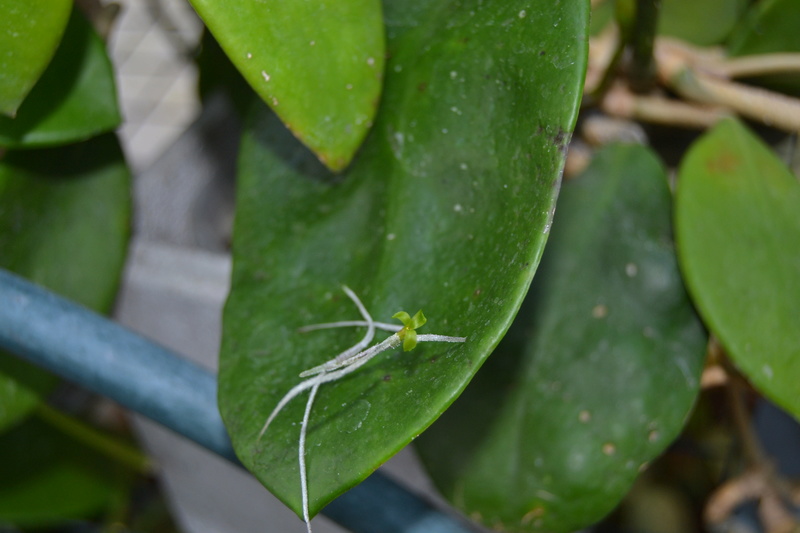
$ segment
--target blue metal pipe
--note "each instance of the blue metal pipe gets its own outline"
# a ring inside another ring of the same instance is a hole
[[[239,465],[219,414],[216,402],[217,376],[191,362],[97,314],[0,268],[0,347],[85,388],[108,397],[194,441]],[[361,484],[338,498],[323,510],[324,514],[355,533],[469,533],[468,528],[381,474],[375,473]]]

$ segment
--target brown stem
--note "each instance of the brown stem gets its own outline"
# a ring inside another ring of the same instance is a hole
[[[729,78],[749,77],[776,74],[800,73],[800,53],[777,53],[753,55],[726,59],[712,64],[714,74]]]
[[[744,396],[746,389],[740,378],[735,377],[730,379],[726,388],[732,416],[737,432],[741,441],[745,458],[750,465],[761,465],[766,464],[767,460],[762,448],[752,428],[749,411],[745,405]]]
[[[673,42],[665,41],[657,48],[657,66],[661,80],[684,97],[699,102],[729,107],[740,114],[771,126],[789,131],[800,131],[800,100],[759,88],[748,86],[718,77],[697,66],[698,55],[689,47],[677,45]]]
[[[635,95],[622,85],[615,85],[607,93],[601,104],[603,110],[611,115],[638,120],[645,122],[680,127],[706,129],[730,114],[722,108],[673,100],[660,96],[645,96]]]

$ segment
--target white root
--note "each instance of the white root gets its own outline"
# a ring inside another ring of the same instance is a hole
[[[303,332],[342,327],[367,327],[367,332],[361,341],[322,364],[301,372],[300,377],[309,377],[289,390],[272,411],[258,435],[259,442],[274,419],[289,402],[305,390],[310,390],[301,426],[298,447],[298,457],[302,497],[303,519],[306,524],[308,533],[312,533],[310,522],[307,472],[306,463],[306,441],[311,410],[319,387],[325,383],[336,381],[358,369],[380,353],[397,347],[403,344],[403,337],[406,333],[419,325],[403,326],[379,322],[375,322],[356,294],[346,286],[342,286],[344,291],[357,307],[363,319],[359,321],[343,321],[305,326],[298,330]],[[416,335],[416,342],[440,342],[461,343],[466,341],[466,337],[457,337],[432,334]],[[376,329],[393,332],[394,333],[376,345],[368,347],[374,338]]]

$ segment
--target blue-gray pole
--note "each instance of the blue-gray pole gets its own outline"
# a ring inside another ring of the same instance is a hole
[[[0,347],[83,387],[105,396],[163,425],[238,464],[216,405],[216,376],[191,362],[97,314],[0,268]],[[324,514],[355,533],[467,533],[470,529],[377,472],[361,484],[338,498],[323,510]]]

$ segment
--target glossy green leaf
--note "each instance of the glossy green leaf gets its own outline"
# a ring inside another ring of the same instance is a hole
[[[17,109],[49,63],[58,45],[67,22],[72,4],[72,0],[0,0],[0,79],[0,114],[13,116]]]
[[[67,520],[88,518],[114,503],[124,489],[122,473],[111,461],[37,419],[32,419],[0,436],[0,497],[0,524],[12,524],[19,527],[38,527],[56,525]]]
[[[702,46],[718,44],[724,41],[734,28],[747,4],[745,0],[664,0],[661,5],[658,33],[675,37]]]
[[[629,489],[642,466],[659,454],[679,433],[697,394],[707,339],[684,290],[671,241],[671,198],[663,168],[649,150],[635,145],[617,145],[600,152],[584,175],[563,185],[550,240],[528,296],[510,332],[461,397],[415,444],[441,493],[469,516],[501,531],[571,532],[596,522],[615,507]]]
[[[460,2],[419,0],[385,5],[389,54],[383,104],[372,132],[357,159],[343,176],[334,176],[307,154],[263,107],[256,108],[242,142],[234,243],[234,271],[223,323],[218,402],[239,458],[271,491],[299,513],[301,497],[297,463],[298,435],[306,394],[290,402],[259,442],[258,434],[271,410],[300,379],[298,373],[328,360],[363,337],[363,328],[297,332],[302,325],[360,318],[357,310],[340,289],[345,283],[359,295],[376,320],[388,323],[397,311],[422,309],[428,321],[417,332],[469,337],[465,344],[421,343],[410,353],[395,348],[338,382],[321,386],[311,417],[307,447],[311,514],[336,496],[356,484],[428,426],[452,402],[505,333],[526,292],[547,237],[566,146],[576,117],[586,62],[588,5],[575,2]]]
[[[347,166],[372,125],[380,97],[385,53],[380,0],[335,0],[272,2],[253,0],[240,0],[233,9],[229,3],[215,0],[190,0],[224,50],[252,87],[277,113],[289,129],[331,169],[337,171]]]
[[[0,161],[0,267],[13,271],[95,310],[108,310],[112,304],[124,260],[129,232],[130,204],[130,177],[116,138],[109,134],[84,143],[61,148],[10,152]],[[0,355],[0,428],[7,427],[27,414],[52,382],[52,378],[6,354]]]
[[[737,121],[729,120],[721,123],[694,144],[681,165],[676,202],[676,231],[682,268],[692,296],[707,325],[718,338],[736,364],[759,390],[800,420],[800,330],[797,326],[800,309],[800,183],[762,142]]]
[[[0,146],[12,148],[48,146],[80,141],[115,128],[121,120],[117,105],[116,92],[112,68],[103,43],[79,10],[74,9],[60,45],[52,61],[19,109],[15,118],[0,116]]]

